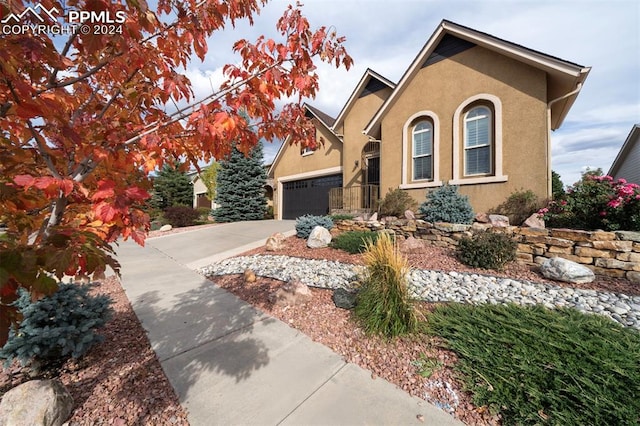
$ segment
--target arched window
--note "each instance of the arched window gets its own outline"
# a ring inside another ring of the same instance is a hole
[[[465,176],[476,175],[486,175],[492,173],[493,130],[493,116],[491,110],[485,106],[476,106],[467,111],[464,116],[464,171]]]
[[[412,145],[413,149],[412,158],[413,180],[431,180],[433,177],[433,124],[428,120],[423,120],[416,123],[412,130]]]

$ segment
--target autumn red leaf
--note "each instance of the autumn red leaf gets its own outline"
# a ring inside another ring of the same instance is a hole
[[[85,0],[70,2],[43,0],[43,6],[60,10],[89,10],[113,17],[118,10],[127,16],[120,33],[107,35],[95,33],[55,34],[11,33],[0,36],[0,125],[3,130],[0,152],[0,219],[7,227],[7,239],[0,240],[0,257],[7,253],[22,253],[22,261],[3,266],[3,281],[15,283],[15,287],[2,287],[9,295],[0,301],[0,346],[6,338],[7,324],[17,318],[6,303],[19,287],[43,293],[54,291],[47,274],[89,275],[104,272],[106,264],[118,271],[111,244],[119,238],[131,237],[141,245],[149,228],[149,217],[142,209],[151,189],[151,173],[176,158],[187,161],[191,166],[227,155],[235,143],[247,151],[262,139],[282,140],[288,137],[304,146],[314,143],[315,132],[303,113],[302,103],[318,91],[317,60],[350,68],[352,63],[339,36],[327,33],[325,27],[312,30],[299,5],[289,6],[275,24],[279,37],[237,41],[232,47],[239,59],[224,67],[225,82],[198,100],[184,71],[191,60],[203,60],[211,48],[212,36],[223,27],[232,27],[241,20],[253,22],[266,0],[197,1],[180,2],[159,0],[150,8],[145,1],[116,2]],[[21,13],[30,2],[15,0],[2,6],[10,13]],[[24,15],[22,24],[41,24],[34,15]],[[276,99],[293,99],[293,103],[277,110]],[[56,235],[63,235],[66,246],[63,253]],[[175,104],[188,106],[177,110]]]

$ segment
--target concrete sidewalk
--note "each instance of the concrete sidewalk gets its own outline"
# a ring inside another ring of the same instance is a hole
[[[409,395],[382,379],[371,379],[371,373],[353,364],[346,363],[340,356],[284,323],[259,311],[230,293],[217,287],[189,267],[263,244],[269,234],[293,229],[293,222],[262,221],[223,225],[197,231],[147,240],[147,247],[143,248],[129,242],[121,244],[117,251],[122,267],[122,284],[143,326],[167,376],[188,414],[191,425],[284,424],[350,425],[355,424],[412,424],[455,425],[462,424],[436,407]],[[246,240],[247,228],[253,241]],[[424,422],[417,419],[418,414],[424,416]]]

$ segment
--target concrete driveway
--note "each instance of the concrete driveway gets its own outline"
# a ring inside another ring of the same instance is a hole
[[[254,248],[264,243],[268,237],[274,233],[279,232],[289,235],[293,235],[295,230],[295,220],[263,220],[261,221],[248,221],[222,224],[207,228],[148,239],[146,244],[159,250],[179,263],[186,266],[190,269],[197,269],[221,259],[223,253],[226,258]]]

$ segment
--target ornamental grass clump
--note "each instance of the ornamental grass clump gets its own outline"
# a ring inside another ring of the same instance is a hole
[[[407,260],[399,254],[395,247],[393,240],[388,233],[381,233],[375,243],[366,241],[366,250],[363,255],[366,266],[366,272],[359,291],[354,312],[365,332],[372,334],[379,334],[389,337],[393,337],[418,331],[420,323],[417,312],[409,296],[407,284],[407,275],[409,268]]]

